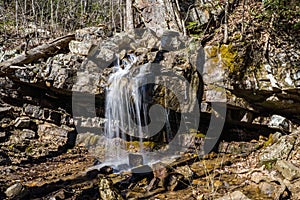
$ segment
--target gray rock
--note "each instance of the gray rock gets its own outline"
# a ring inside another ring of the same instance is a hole
[[[132,167],[136,167],[142,165],[143,165],[143,156],[139,154],[130,154],[128,155],[129,157],[129,166]]]
[[[0,107],[0,114],[5,113],[13,109],[11,108],[13,107],[8,106],[6,107]]]
[[[87,27],[82,29],[76,30],[75,35],[75,39],[78,41],[86,41],[84,42],[91,41],[99,41],[103,36],[104,38],[107,32],[107,27],[105,26],[100,26],[98,27]]]
[[[286,119],[286,118],[279,115],[272,115],[272,116],[268,125],[269,127],[281,129],[285,131],[290,131],[290,125],[291,127],[289,120]]]
[[[21,137],[22,140],[27,139],[34,139],[36,137],[36,133],[33,131],[29,129],[23,129],[20,137]]]
[[[273,184],[266,182],[262,182],[259,184],[259,188],[262,193],[271,197],[275,195],[273,194],[275,194],[277,189],[274,185],[275,184]]]
[[[24,197],[27,193],[27,191],[25,187],[20,183],[17,183],[13,185],[8,188],[7,189],[5,192],[6,196],[11,199],[20,199]]]
[[[300,168],[299,168],[294,165],[289,161],[285,160],[278,160],[276,163],[275,168],[287,179],[291,181],[295,179],[300,177]]]
[[[275,161],[278,160],[282,160],[286,159],[291,151],[294,147],[295,141],[296,143],[296,139],[294,136],[290,136],[288,135],[280,138],[277,142],[263,150],[261,154],[259,156],[259,160],[264,163],[265,162]]]
[[[24,107],[23,110],[24,114],[25,114],[34,118],[41,119],[43,118],[43,111],[39,106],[29,105],[31,104],[26,104],[22,107]]]
[[[92,42],[85,42],[87,41],[81,42],[73,40],[69,43],[69,48],[71,53],[82,55],[88,55],[89,52],[92,46]]]
[[[269,178],[268,176],[261,172],[255,172],[253,173],[252,173],[251,177],[251,181],[256,182],[254,183],[258,184],[263,181],[266,180],[270,179]]]

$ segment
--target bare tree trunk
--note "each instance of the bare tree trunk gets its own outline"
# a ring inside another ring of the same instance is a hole
[[[50,16],[51,15],[50,17],[51,19],[51,28],[53,33],[54,25],[54,18],[53,20],[54,16],[53,2],[53,0],[50,1],[51,6],[50,4],[51,9],[50,7],[51,12]]]
[[[120,31],[123,31],[124,30],[124,26],[123,23],[124,25],[123,20],[123,7],[122,0],[119,0],[119,13],[120,27]]]
[[[17,35],[19,33],[18,28],[19,30],[18,21],[18,0],[15,0],[15,15],[16,25],[16,29]]]
[[[228,10],[229,4],[228,0],[226,0],[225,9],[224,25],[224,36],[223,43],[225,43],[225,45],[228,41],[228,21],[227,23],[228,19],[227,20],[228,16]]]
[[[28,12],[27,11],[27,0],[24,0],[24,13]]]
[[[114,10],[114,5],[113,0],[110,1],[111,7],[111,14],[112,26],[116,29],[115,17],[114,19],[115,16],[113,15],[115,15]]]
[[[57,1],[57,2],[55,14],[55,23],[57,27],[58,21],[58,14],[60,7],[59,8],[60,2],[60,0]],[[57,29],[57,28],[58,27],[54,28]]]
[[[133,13],[133,11],[132,0],[126,0],[126,31],[129,31],[134,29]]]
[[[178,0],[176,0],[175,3],[176,3],[176,7],[178,12],[176,12],[176,13],[179,23],[181,26],[182,31],[185,36],[187,35],[185,26],[185,22],[183,18],[182,18],[180,14],[181,12],[180,6]]]

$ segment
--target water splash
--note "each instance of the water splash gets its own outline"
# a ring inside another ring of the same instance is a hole
[[[143,133],[143,124],[145,124],[147,120],[147,104],[144,100],[146,98],[146,91],[139,85],[143,85],[144,75],[146,72],[146,65],[141,66],[135,70],[131,69],[137,63],[137,58],[134,54],[130,54],[124,59],[121,62],[119,58],[113,68],[114,72],[110,76],[108,80],[109,85],[107,89],[105,111],[106,122],[104,131],[107,139],[105,147],[105,162],[107,163],[120,162],[122,159],[122,162],[128,163],[128,153],[126,149],[126,140],[133,138],[131,136],[139,138],[140,144],[140,151],[143,151],[142,139],[144,138]]]

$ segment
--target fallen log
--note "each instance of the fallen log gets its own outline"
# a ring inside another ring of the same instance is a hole
[[[71,34],[69,35],[63,36],[56,39],[45,44],[41,45],[22,54],[8,60],[1,63],[0,64],[0,75],[1,75],[12,72],[17,68],[15,67],[10,67],[13,66],[19,66],[24,64],[28,64],[34,61],[44,57],[52,56],[56,54],[61,50],[65,48],[69,43],[70,41],[75,39],[75,34]]]

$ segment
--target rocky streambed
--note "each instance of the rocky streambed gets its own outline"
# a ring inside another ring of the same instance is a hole
[[[187,153],[172,161],[162,161],[151,166],[152,171],[148,173],[136,173],[137,169],[148,167],[142,166],[132,170],[115,174],[110,167],[104,167],[100,169],[90,169],[98,162],[97,158],[91,155],[85,147],[78,146],[54,156],[40,157],[32,161],[15,159],[28,152],[17,152],[10,150],[8,155],[4,153],[6,148],[17,148],[5,143],[1,143],[1,173],[0,177],[1,185],[1,198],[16,199],[176,199],[180,198],[185,199],[297,199],[299,194],[299,183],[300,179],[299,158],[300,154],[299,131],[295,131],[289,135],[282,135],[277,133],[267,138],[262,137],[258,140],[253,140],[249,142],[221,142],[217,151],[200,158],[194,153]],[[38,141],[44,145],[43,140]],[[37,139],[31,139],[32,142]]]

